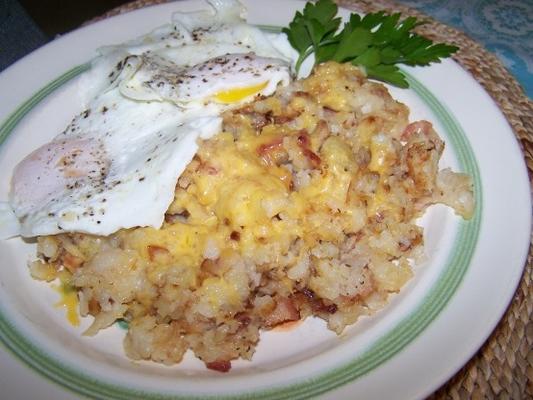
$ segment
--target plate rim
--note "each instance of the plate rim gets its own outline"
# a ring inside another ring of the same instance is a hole
[[[4,137],[0,135],[0,139],[1,138],[0,140],[2,140],[3,138]],[[479,192],[481,193],[481,189]],[[2,128],[4,125],[3,123]],[[18,109],[17,108],[17,110],[18,110]],[[452,115],[452,117],[453,117],[453,116]],[[449,135],[448,134],[448,136],[449,136]],[[466,136],[465,135],[465,137],[466,137]],[[488,337],[488,334],[487,335]]]

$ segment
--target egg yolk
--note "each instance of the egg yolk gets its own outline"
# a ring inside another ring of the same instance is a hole
[[[267,86],[268,82],[264,82],[256,85],[237,88],[232,89],[216,93],[213,97],[216,101],[223,103],[234,103],[240,101],[249,96],[257,93],[263,89]]]
[[[72,326],[79,326],[80,322],[78,312],[78,299],[76,290],[66,283],[62,282],[59,286],[54,289],[61,295],[60,300],[54,305],[57,307],[62,307],[66,310],[67,314],[67,319]]]

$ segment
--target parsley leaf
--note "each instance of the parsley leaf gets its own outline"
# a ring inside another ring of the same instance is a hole
[[[314,4],[312,3],[307,3],[302,13],[298,11],[294,17],[288,28],[281,30],[287,35],[290,45],[299,52],[299,57],[296,63],[296,70],[298,71],[301,65],[306,58],[314,52],[316,54],[321,52],[320,48],[327,45],[329,40],[334,36],[340,25],[341,18],[334,18],[338,11],[337,5],[330,0],[320,0]]]
[[[351,14],[349,21],[340,30],[341,18],[337,17],[338,7],[332,0],[319,0],[315,3],[308,2],[302,12],[297,12],[288,27],[283,29],[291,45],[300,53],[295,66],[297,74],[303,62],[314,52],[315,65],[326,61],[349,62],[363,68],[369,77],[401,87],[409,87],[406,78],[396,64],[403,64],[413,66],[425,66],[449,56],[459,49],[455,46],[444,44],[435,44],[429,39],[412,32],[414,28],[424,23],[413,16],[402,20],[399,13],[388,15],[383,12],[370,13],[362,17],[357,14]]]

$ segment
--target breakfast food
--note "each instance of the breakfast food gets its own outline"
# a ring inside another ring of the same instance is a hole
[[[266,53],[209,54],[209,58],[181,67],[169,64],[161,54],[129,51],[108,74],[110,88],[95,98],[89,112],[76,117],[67,132],[29,157],[15,172],[12,203],[21,222],[23,236],[37,236],[38,259],[29,265],[33,278],[49,281],[59,278],[70,292],[78,295],[80,315],[95,317],[86,334],[91,336],[121,319],[129,324],[123,347],[129,358],[171,364],[179,363],[189,349],[212,370],[229,371],[233,359],[251,359],[262,330],[314,316],[326,320],[329,329],[339,333],[359,318],[379,310],[412,277],[412,266],[423,254],[423,230],[414,223],[432,203],[445,203],[466,219],[474,212],[471,177],[437,167],[444,145],[428,121],[409,122],[408,107],[394,100],[382,84],[369,81],[359,67],[331,62],[319,64],[309,77],[289,83],[287,61]],[[61,194],[51,193],[51,200],[34,199],[16,185],[34,176],[33,161],[37,169],[71,187]],[[113,155],[111,141],[124,135],[136,142],[136,127],[106,116],[111,109],[133,108],[126,116],[149,128],[135,145]],[[219,9],[219,17],[202,28],[201,34],[231,32],[234,22],[220,23],[220,15],[235,21],[235,8]],[[214,16],[195,14],[179,19],[194,43],[194,25]],[[104,57],[95,70],[115,64]],[[104,125],[103,136],[86,134]],[[111,176],[116,160],[122,175]],[[111,54],[124,54],[121,46],[109,50]],[[107,134],[114,123],[119,134]],[[162,45],[168,57],[174,51]],[[102,211],[91,202],[104,203]],[[71,184],[82,176],[83,184]]]
[[[339,333],[359,318],[384,306],[389,295],[398,291],[412,275],[410,263],[422,254],[423,230],[412,222],[432,203],[445,202],[466,218],[472,211],[470,177],[437,168],[443,144],[427,121],[408,123],[408,108],[392,99],[382,84],[368,82],[357,68],[332,62],[320,65],[309,78],[296,82],[271,96],[225,113],[221,133],[201,142],[198,152],[178,180],[173,201],[165,215],[165,222],[160,229],[140,228],[119,231],[106,237],[72,233],[38,238],[41,260],[32,265],[34,276],[51,279],[64,269],[68,270],[70,286],[79,292],[81,314],[96,317],[87,334],[94,334],[121,318],[130,323],[124,344],[129,358],[148,359],[169,364],[179,362],[189,347],[210,368],[226,372],[235,358],[251,358],[261,330],[313,315],[325,319],[329,328]]]

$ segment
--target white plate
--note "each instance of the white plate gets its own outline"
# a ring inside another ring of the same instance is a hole
[[[408,104],[412,111],[412,119],[428,118],[448,144],[441,165],[468,172],[474,177],[477,206],[474,218],[466,223],[442,206],[431,207],[424,219],[427,262],[416,269],[416,276],[386,309],[371,318],[363,319],[339,338],[327,330],[319,320],[310,319],[291,332],[269,332],[264,334],[252,362],[238,361],[228,375],[207,371],[202,363],[189,356],[180,366],[170,367],[128,361],[122,353],[121,336],[125,333],[115,326],[90,339],[80,336],[83,327],[75,328],[67,323],[63,310],[53,307],[59,297],[49,286],[32,280],[25,263],[34,251],[34,245],[14,239],[0,243],[0,339],[4,345],[0,351],[0,387],[7,398],[70,399],[79,395],[97,398],[164,398],[198,397],[301,398],[320,395],[327,398],[421,398],[442,384],[472,356],[494,328],[512,297],[520,278],[527,253],[531,223],[531,208],[528,179],[522,156],[512,131],[492,100],[468,74],[451,60],[427,68],[409,69],[411,90],[393,89],[393,95]],[[0,74],[0,142],[0,188],[5,200],[12,168],[29,151],[56,135],[80,109],[75,94],[75,78],[100,45],[125,41],[168,21],[172,11],[204,8],[205,4],[198,1],[184,1],[144,9],[109,19],[68,34],[31,54]],[[250,23],[285,26],[303,2],[275,1],[247,1]]]

